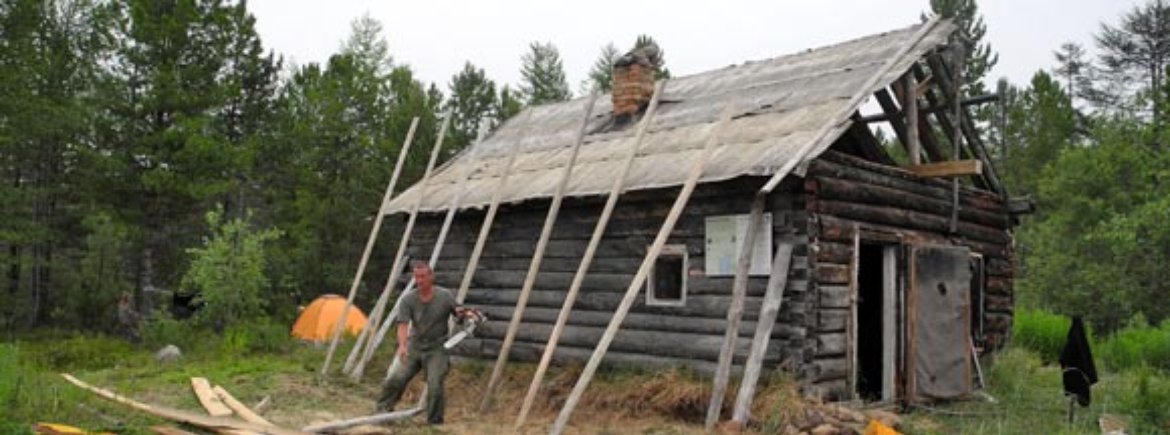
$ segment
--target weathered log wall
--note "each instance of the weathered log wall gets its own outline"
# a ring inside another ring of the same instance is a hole
[[[613,344],[607,362],[632,362],[649,366],[684,365],[701,372],[713,369],[723,339],[733,277],[709,277],[704,273],[706,216],[748,213],[753,196],[765,180],[758,177],[745,177],[699,186],[667,243],[686,245],[689,258],[686,306],[647,306],[644,292],[638,299]],[[625,193],[620,199],[579,296],[555,356],[555,361],[585,360],[599,339],[678,193],[678,188]],[[549,202],[535,201],[501,207],[465,303],[483,309],[493,319],[457,350],[462,355],[478,357],[495,357],[522,286]],[[604,197],[568,198],[564,201],[513,349],[513,359],[530,360],[539,358],[600,213]],[[807,251],[806,212],[799,179],[782,185],[769,200],[768,209],[772,214],[774,246],[783,240],[796,244],[785,300],[765,361],[768,368],[788,359],[797,364],[812,357],[806,338],[813,319],[809,316]],[[468,262],[484,211],[464,210],[456,216],[436,268],[436,281],[440,286],[456,287]],[[749,279],[744,321],[739,331],[741,339],[735,353],[737,365],[746,357],[768,278],[763,276]],[[422,215],[407,254],[413,258],[428,259],[442,222],[442,214]]]
[[[996,349],[1003,344],[1010,330],[1013,296],[1012,289],[1013,257],[1010,219],[1003,199],[988,192],[966,187],[961,188],[957,232],[950,231],[952,193],[950,183],[935,179],[921,179],[906,171],[833,151],[829,151],[809,165],[804,182],[804,192],[809,217],[807,221],[810,244],[808,285],[815,298],[815,322],[810,334],[816,340],[812,359],[801,373],[823,391],[844,391],[848,386],[847,330],[849,326],[854,233],[859,229],[864,232],[886,234],[906,244],[922,243],[963,245],[984,256],[986,280],[985,324],[986,346]]]

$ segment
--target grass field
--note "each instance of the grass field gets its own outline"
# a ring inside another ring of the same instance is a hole
[[[271,403],[264,411],[266,417],[283,426],[295,428],[314,423],[369,414],[377,391],[378,372],[384,371],[386,359],[375,359],[364,382],[356,384],[337,376],[324,381],[316,376],[324,351],[318,347],[296,344],[281,352],[223,353],[223,346],[199,345],[178,363],[157,364],[149,351],[115,339],[96,337],[39,337],[0,345],[0,433],[24,433],[31,422],[47,421],[125,433],[146,433],[147,428],[162,421],[103,400],[65,383],[56,373],[67,371],[90,383],[109,388],[137,400],[194,411],[201,410],[190,389],[189,377],[202,376],[224,387],[245,403],[253,404],[268,396]],[[1103,414],[1119,415],[1130,424],[1130,434],[1168,431],[1166,409],[1170,404],[1170,378],[1152,369],[1103,374],[1090,408],[1078,408],[1072,425],[1066,421],[1067,403],[1062,396],[1058,367],[1044,365],[1034,352],[1012,348],[1001,354],[989,371],[989,392],[997,403],[975,400],[912,410],[902,429],[911,434],[985,433],[996,434],[1065,434],[1098,433],[1097,418]],[[676,434],[703,433],[701,420],[709,394],[709,382],[684,371],[644,372],[602,371],[574,415],[572,433],[613,433]],[[436,429],[421,424],[421,419],[380,429],[397,433],[513,433],[511,424],[533,369],[532,364],[512,364],[508,370],[494,410],[482,416],[475,412],[490,363],[460,360],[448,380],[448,424]],[[524,433],[545,433],[580,370],[575,366],[552,370]],[[784,410],[795,398],[793,383],[779,376],[766,381],[752,414],[763,420],[749,431],[771,432],[783,425]],[[406,404],[418,399],[418,382],[403,400]]]

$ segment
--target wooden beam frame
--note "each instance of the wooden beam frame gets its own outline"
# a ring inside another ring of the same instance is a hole
[[[480,411],[484,412],[490,407],[494,391],[498,385],[512,346],[521,323],[525,308],[539,272],[550,237],[556,222],[566,189],[586,134],[588,126],[598,94],[594,92],[589,98],[582,121],[560,179],[551,202],[517,302],[486,389],[483,393]]]
[[[971,114],[967,108],[961,108],[962,115],[959,121],[962,132],[968,143],[968,148],[974,157],[984,161],[987,165],[984,171],[984,175],[987,179],[990,189],[1002,196],[1007,196],[994,167],[990,166],[990,160],[981,138],[971,119]],[[947,66],[938,53],[927,56],[927,61],[935,75],[938,79],[942,88],[951,88],[953,80]]]
[[[440,152],[449,125],[452,112],[449,108],[444,115],[438,138],[432,148],[427,165],[422,178],[417,184],[419,190],[416,200],[412,205],[406,225],[400,238],[394,261],[386,284],[361,333],[355,343],[347,360],[345,369],[350,369],[362,347],[365,339],[373,334],[372,330],[376,328],[385,309],[386,304],[391,294],[396,286],[396,282],[401,273],[406,250],[408,246],[422,201],[426,196],[425,190],[429,185],[429,181]],[[384,214],[384,210],[380,210],[379,214]]]
[[[705,421],[705,429],[711,431],[719,419],[725,394],[729,380],[736,340],[739,334],[739,329],[742,318],[747,285],[757,234],[763,220],[763,211],[767,202],[767,195],[757,194],[751,205],[749,223],[738,255],[732,289],[732,298],[728,309],[726,330],[713,380],[712,393]]]
[[[926,113],[919,107],[917,114],[917,119],[916,123],[919,141],[921,146],[921,150],[925,152],[930,161],[941,161],[946,160],[939,146],[938,140],[936,138],[933,127],[929,121],[928,113]],[[903,100],[908,97],[905,86],[896,82],[892,88],[896,96]],[[929,91],[932,87],[929,83],[918,82],[915,101],[919,100],[923,92]],[[908,77],[913,73],[907,73]]]
[[[432,250],[428,263],[431,268],[435,267],[440,256],[455,215],[458,210],[460,202],[466,191],[467,185],[474,172],[474,165],[470,166],[460,179],[458,187],[447,208],[443,224]],[[364,372],[364,369],[382,342],[390,327],[394,324],[393,320],[396,316],[398,307],[397,299],[390,316],[386,316],[385,320],[376,328],[377,332],[366,345],[358,364],[354,368],[351,377],[356,381],[360,380]],[[481,123],[475,142],[468,151],[468,160],[475,162],[479,152],[478,143],[482,141],[486,134],[486,126]],[[412,276],[403,291],[399,293],[399,298],[413,289],[415,284]]]
[[[566,296],[553,329],[545,346],[542,357],[531,382],[515,424],[517,429],[523,425],[539,390],[544,376],[550,364],[579,292],[599,246],[618,199],[625,184],[628,174],[645,138],[648,127],[653,120],[665,85],[669,79],[664,79],[656,84],[653,94],[636,132],[635,139],[626,156],[620,173],[614,179],[605,204]]]
[[[928,103],[940,109],[930,113],[941,127],[940,129],[951,144],[962,140],[962,136],[956,133],[952,127],[954,118],[947,111],[953,111],[953,104],[947,104],[947,97],[940,97],[942,90],[941,78],[938,86],[933,87],[926,92],[925,96]],[[981,175],[973,178],[975,186],[991,191],[990,182],[986,175]],[[998,95],[992,94],[973,98],[963,102],[963,106],[970,106],[969,102],[973,101],[978,102],[989,101],[998,99]],[[954,160],[972,158],[973,155],[967,147],[960,147],[960,157]],[[927,75],[923,67],[917,64],[912,68],[916,76],[923,77]]]
[[[689,174],[667,217],[629,286],[610,323],[558,416],[550,433],[554,435],[563,434],[574,409],[579,402],[617,333],[639,294],[656,259],[661,252],[691,196],[716,145],[721,142],[723,132],[733,115],[735,99],[724,108],[719,122],[715,127],[701,153],[694,162]]]
[[[750,417],[750,410],[762,368],[763,362],[782,303],[792,257],[793,243],[781,243],[774,257],[763,303],[761,307],[756,330],[745,366],[744,372],[734,407],[732,421],[742,427],[746,426]]]
[[[392,196],[411,145],[419,122],[419,117],[414,117],[411,123],[404,141],[399,153],[395,167],[378,208],[376,217],[350,288],[345,305],[342,311],[337,324],[333,331],[329,349],[321,369],[321,375],[327,373],[333,356],[335,352],[354,300],[366,267],[384,220],[382,209],[390,200]]]
[[[931,98],[933,95],[933,87],[928,87],[924,89],[920,86],[920,96],[927,98],[931,106],[924,108],[919,108],[919,113],[933,114],[953,110],[953,106],[937,104],[936,99]],[[883,112],[857,117],[856,122],[866,123],[885,122],[902,116],[900,111],[893,113],[887,113]],[[999,101],[999,94],[993,93],[962,99],[962,105],[966,107]],[[916,66],[915,70],[916,78],[925,76],[918,73],[921,69]]]
[[[886,60],[882,67],[878,69],[846,104],[837,115],[829,119],[848,123],[848,118],[852,113],[877,85],[879,81],[891,70],[895,62],[906,54],[921,41],[924,36],[938,24],[939,17],[935,16],[921,26],[904,46],[897,52]],[[844,128],[836,122],[826,122],[809,141],[804,144],[768,181],[760,191],[765,194],[770,193],[797,165],[804,161],[808,153],[832,137],[831,133]]]
[[[982,160],[970,159],[971,160],[945,161],[911,166],[906,169],[920,177],[947,177],[970,176],[977,176],[983,174],[983,170],[984,166]]]
[[[921,158],[921,146],[919,140],[919,130],[918,126],[919,122],[917,99],[914,90],[916,86],[914,78],[912,74],[907,74],[903,76],[902,88],[903,90],[902,106],[904,111],[907,134],[907,147],[911,164],[918,165],[922,163]]]

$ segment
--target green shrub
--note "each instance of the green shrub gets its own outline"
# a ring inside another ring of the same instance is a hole
[[[1137,368],[1148,365],[1154,368],[1170,372],[1170,321],[1163,321],[1159,327],[1151,327],[1139,319],[1109,337],[1097,346],[1097,355],[1107,368],[1114,370]]]
[[[254,319],[263,315],[265,302],[262,292],[270,286],[266,273],[267,261],[263,245],[279,236],[280,232],[274,229],[256,231],[250,222],[250,214],[244,218],[224,220],[222,208],[208,213],[206,218],[213,235],[199,247],[187,250],[193,256],[191,265],[182,278],[182,285],[185,290],[198,295],[196,302],[204,304],[195,316],[195,321],[221,331],[233,323]]]
[[[111,368],[126,364],[136,358],[135,348],[129,343],[120,339],[102,336],[91,336],[77,335],[51,341],[35,341],[26,343],[23,347],[26,354],[24,358],[40,366],[56,371],[75,371]]]
[[[1155,370],[1148,367],[1138,367],[1130,371],[1131,384],[1125,390],[1128,394],[1123,395],[1121,399],[1122,408],[1126,414],[1133,417],[1134,433],[1165,433],[1170,430],[1170,378],[1161,375]]]
[[[157,311],[139,328],[143,343],[148,349],[157,350],[169,344],[173,344],[185,352],[199,344],[205,344],[207,339],[210,335],[198,329],[192,322],[175,319],[164,311]]]
[[[1066,340],[1072,319],[1040,310],[1021,309],[1016,311],[1014,318],[1013,333],[1013,341],[1016,345],[1036,352],[1045,363],[1052,363],[1058,361],[1060,353]]]
[[[278,324],[266,319],[262,319],[250,322],[237,324],[229,327],[225,330],[220,345],[220,349],[223,354],[233,355],[265,353],[272,354],[277,354],[290,351],[295,343],[287,326]]]

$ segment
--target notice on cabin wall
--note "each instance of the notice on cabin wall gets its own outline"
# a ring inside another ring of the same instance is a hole
[[[733,215],[710,216],[705,219],[705,267],[707,276],[733,276],[738,262],[738,256],[749,225],[750,215],[746,214]],[[758,230],[752,253],[752,263],[748,275],[757,276],[768,276],[771,270],[772,234],[772,213],[763,213],[763,223]]]

